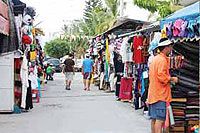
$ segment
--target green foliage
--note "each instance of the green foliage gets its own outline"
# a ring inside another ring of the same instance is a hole
[[[106,6],[104,9],[101,0],[89,0],[87,1],[86,2],[86,6],[84,11],[84,15],[83,19],[80,24],[80,27],[86,36],[93,37],[104,32],[109,29],[113,27],[117,19],[118,13],[119,4],[119,0],[105,0]]]
[[[143,8],[153,13],[155,13],[156,12],[159,5],[159,2],[156,0],[133,0],[134,4],[141,8]]]
[[[99,19],[101,19],[101,17],[97,18],[96,15],[96,13],[102,11],[103,9],[103,5],[101,0],[87,0],[86,2],[86,6],[84,10],[84,15],[81,25],[80,25],[82,29],[83,30],[85,35],[90,36],[91,36],[97,33],[97,29],[96,29],[98,26],[99,21],[100,23]]]
[[[109,11],[110,16],[111,16],[116,19],[118,15],[118,11],[119,5],[120,5],[119,0],[105,0],[105,2],[107,6],[107,8]]]
[[[57,40],[53,40],[47,43],[46,44],[44,48],[46,54],[47,54],[51,57],[60,58],[67,54],[69,51],[69,46],[67,42],[63,40],[55,39]]]
[[[78,53],[78,57],[80,55],[82,55],[82,51],[85,51],[88,47],[88,41],[87,39],[82,37],[83,36],[77,36],[71,40],[70,37],[71,36],[66,36],[63,40],[59,39],[56,39],[51,41],[47,43],[46,44],[44,48],[45,52],[45,53],[51,57],[60,58],[68,54],[69,53],[74,53],[74,52]]]
[[[143,8],[151,12],[152,13],[159,12],[157,13],[161,16],[160,17],[156,19],[160,19],[165,17],[178,10],[179,9],[183,8],[182,7],[178,5],[178,4],[180,0],[169,0],[171,1],[164,0],[160,1],[162,0],[133,0],[134,4],[141,8]]]
[[[84,17],[83,18],[86,23],[91,23],[92,21],[92,13],[93,9],[98,8],[103,8],[103,5],[101,0],[87,0],[86,2],[86,6],[84,10]]]

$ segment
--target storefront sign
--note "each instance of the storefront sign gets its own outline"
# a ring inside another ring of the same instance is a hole
[[[9,21],[5,19],[5,18],[0,15],[0,33],[4,34],[5,35],[9,35]]]

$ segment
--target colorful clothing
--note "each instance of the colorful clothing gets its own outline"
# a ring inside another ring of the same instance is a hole
[[[158,102],[158,101],[171,102],[172,98],[171,97],[170,80],[169,67],[169,58],[165,55],[163,53],[159,53],[154,59],[150,65],[149,70],[150,83],[149,86],[148,103],[151,104]]]
[[[50,66],[48,66],[46,72],[47,73],[52,73],[53,71],[52,67]]]
[[[89,73],[87,72],[91,73],[92,72],[93,62],[91,59],[84,59],[83,62],[83,72],[85,73]]]
[[[134,53],[133,60],[136,64],[140,63],[144,63],[145,61],[144,55],[143,55],[142,51],[143,47],[143,43],[144,37],[140,36],[135,36],[133,41]]]

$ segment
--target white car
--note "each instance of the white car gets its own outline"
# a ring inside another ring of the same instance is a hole
[[[74,67],[76,72],[81,72],[82,65],[83,61],[82,59],[77,59],[75,62],[75,63]]]

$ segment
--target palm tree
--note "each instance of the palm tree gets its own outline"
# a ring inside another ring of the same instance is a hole
[[[101,21],[98,26],[97,29],[98,32],[96,33],[100,34],[113,27],[117,20],[117,18],[119,15],[119,7],[120,5],[119,0],[105,0],[106,5],[106,9],[104,9],[98,12],[96,12],[96,17],[98,17],[102,20]]]
[[[110,29],[111,28],[112,28],[117,20],[117,18],[119,15],[119,8],[120,4],[119,0],[105,0],[106,5],[108,10],[107,11],[108,16],[107,17],[107,21],[106,22]]]
[[[159,0],[133,0],[134,4],[141,8],[143,8],[147,10],[151,13],[149,16],[150,19],[152,15],[153,16],[156,12],[157,13],[161,16],[157,18],[157,20],[161,19],[174,12],[184,7],[179,5],[180,0],[161,0],[163,1]]]

